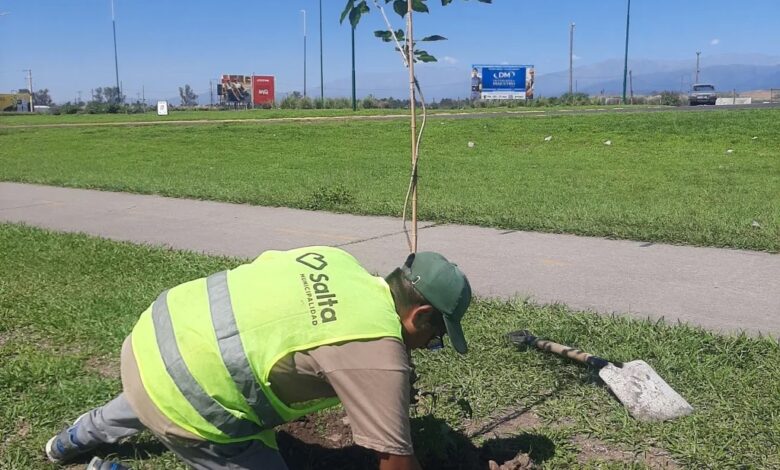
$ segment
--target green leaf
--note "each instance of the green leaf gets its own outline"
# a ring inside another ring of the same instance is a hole
[[[354,0],[347,0],[346,6],[345,7],[340,16],[340,23],[343,23],[344,20],[347,15],[353,10],[354,6]]]
[[[378,30],[374,32],[374,36],[381,39],[384,42],[392,42],[393,40],[391,31],[387,30]],[[395,33],[399,41],[403,41],[405,36],[403,30],[399,29]]]
[[[413,11],[418,12],[427,13],[430,11],[429,10],[427,6],[424,2],[426,0],[413,0],[412,3],[412,7]]]
[[[444,37],[439,35],[433,35],[425,37],[421,39],[419,40],[421,41],[437,41],[446,40],[448,39]]]
[[[424,62],[437,62],[437,59],[433,56],[427,53],[427,51],[421,50],[415,50],[414,53],[417,60]]]
[[[354,28],[356,27],[360,20],[362,15],[371,11],[367,5],[365,0],[363,0],[359,3],[353,7],[349,14],[351,26]]]
[[[394,10],[399,16],[403,17],[406,15],[407,11],[407,4],[406,0],[394,0],[393,5]]]
[[[477,0],[482,3],[492,4],[492,0]]]
[[[441,0],[441,2],[442,6],[446,6],[452,2],[452,0]]]
[[[392,36],[389,30],[378,30],[374,32],[374,36],[381,39],[384,42],[389,42],[392,40]]]

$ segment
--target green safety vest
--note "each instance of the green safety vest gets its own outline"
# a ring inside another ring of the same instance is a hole
[[[339,342],[387,337],[402,339],[401,326],[388,285],[381,277],[372,276],[349,254],[342,250],[328,247],[309,247],[287,251],[267,251],[251,263],[177,286],[163,293],[141,316],[132,333],[132,345],[144,388],[155,405],[171,421],[185,430],[212,442],[227,443],[258,439],[276,449],[273,427],[338,403],[338,398],[321,399],[298,408],[287,406],[272,392],[268,378],[274,363],[288,354]]]

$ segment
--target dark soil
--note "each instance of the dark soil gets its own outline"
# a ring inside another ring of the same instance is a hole
[[[543,436],[525,433],[506,438],[488,439],[481,447],[477,447],[464,435],[449,428],[444,421],[429,416],[412,420],[412,434],[417,456],[424,468],[449,469],[483,469],[500,468],[508,470],[519,470],[535,468],[533,461],[539,462],[550,458],[554,451],[554,444]],[[374,452],[354,444],[347,418],[343,413],[332,412],[304,418],[282,426],[278,433],[278,441],[281,452],[290,469],[364,469],[377,468],[378,462]]]

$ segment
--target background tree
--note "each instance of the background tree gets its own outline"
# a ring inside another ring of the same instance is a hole
[[[118,87],[104,87],[102,90],[106,103],[113,104],[124,104],[126,99],[125,95],[122,95]]]
[[[184,106],[195,106],[198,104],[197,99],[198,99],[198,95],[194,93],[190,86],[191,85],[186,84],[183,88],[179,86],[179,92],[181,100],[181,104]]]
[[[91,102],[100,104],[105,102],[105,99],[103,95],[103,87],[99,87],[92,90],[92,98]]]
[[[33,94],[33,99],[34,105],[39,106],[52,106],[53,102],[49,94],[49,89],[41,89]]]

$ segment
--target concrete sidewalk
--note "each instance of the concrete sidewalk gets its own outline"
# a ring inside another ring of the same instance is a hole
[[[574,236],[498,230],[478,227],[421,223],[418,250],[436,250],[460,264],[469,277],[477,295],[495,297],[527,296],[539,303],[561,302],[575,309],[590,309],[603,313],[617,313],[687,322],[722,332],[748,331],[780,335],[780,255],[727,249],[702,248]],[[253,257],[266,249],[284,249],[315,244],[339,246],[354,254],[369,270],[384,274],[405,260],[407,249],[400,219],[349,215],[139,195],[0,182],[0,222],[21,222],[54,230],[82,232],[112,239],[152,244],[222,255]]]

